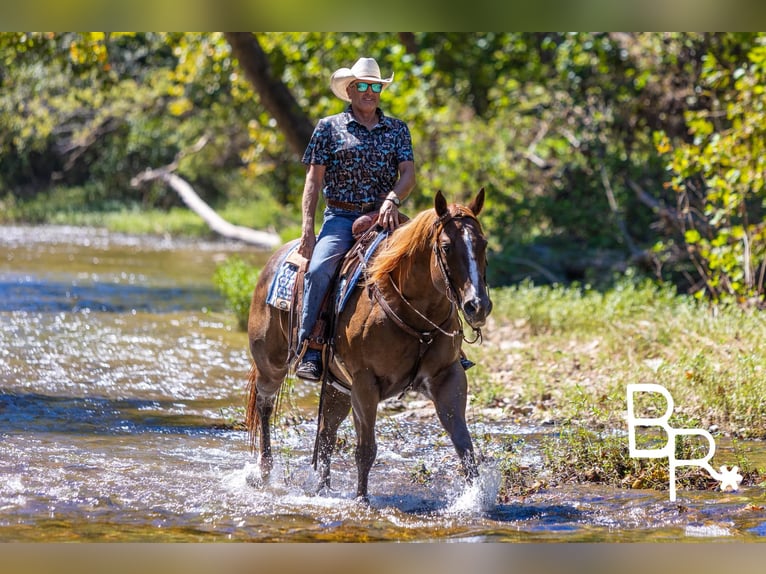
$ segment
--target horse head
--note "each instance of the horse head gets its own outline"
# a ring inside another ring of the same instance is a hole
[[[434,257],[438,273],[446,289],[446,293],[460,308],[467,323],[474,329],[482,327],[492,309],[492,305],[486,280],[486,255],[487,241],[477,217],[483,208],[484,200],[484,189],[482,187],[467,207],[456,204],[449,206],[441,191],[437,192],[434,201],[435,212],[438,217],[437,230],[434,242]]]

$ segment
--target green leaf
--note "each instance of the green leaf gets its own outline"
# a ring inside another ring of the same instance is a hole
[[[700,242],[701,236],[699,232],[695,229],[690,229],[685,232],[684,235],[685,242],[688,244],[696,244]]]

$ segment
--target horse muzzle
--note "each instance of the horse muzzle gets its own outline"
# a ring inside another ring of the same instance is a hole
[[[461,306],[465,320],[472,328],[477,329],[483,326],[492,309],[492,303],[488,296],[481,297],[477,296],[473,296],[465,299]]]

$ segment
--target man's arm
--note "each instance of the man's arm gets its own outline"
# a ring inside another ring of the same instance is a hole
[[[402,202],[410,193],[415,185],[415,166],[414,161],[404,161],[399,163],[399,178],[394,187],[388,195],[395,194]],[[392,230],[400,224],[398,207],[391,201],[384,201],[381,207],[378,222],[382,227]]]
[[[399,164],[399,178],[392,191],[399,197],[400,201],[404,201],[415,186],[415,165],[414,161],[404,161]]]
[[[298,250],[301,255],[308,259],[311,257],[316,243],[315,226],[315,216],[319,195],[321,191],[325,172],[325,166],[314,164],[309,164],[307,170],[302,199],[302,228],[300,244]]]

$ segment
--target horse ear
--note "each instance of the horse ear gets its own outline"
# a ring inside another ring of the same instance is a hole
[[[443,195],[441,190],[438,190],[434,199],[434,205],[436,213],[439,217],[444,216],[448,211],[447,202]]]
[[[468,207],[474,215],[474,216],[478,216],[482,209],[484,204],[485,191],[483,186],[479,191],[476,196]]]

